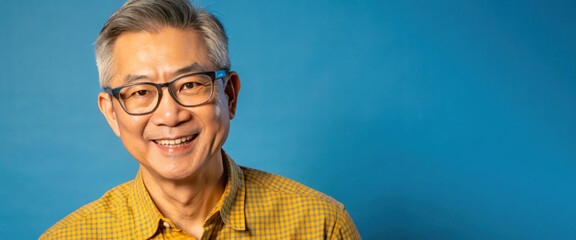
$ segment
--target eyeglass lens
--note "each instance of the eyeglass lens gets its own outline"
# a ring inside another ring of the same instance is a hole
[[[201,74],[196,74],[182,77],[172,82],[170,91],[179,103],[184,106],[193,106],[201,104],[209,100],[212,92],[212,82],[209,75]],[[142,83],[129,86],[122,89],[119,93],[118,97],[127,112],[134,114],[140,114],[149,112],[155,109],[160,99],[159,88],[155,85],[147,83]]]

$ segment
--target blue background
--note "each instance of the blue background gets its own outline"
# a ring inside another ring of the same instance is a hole
[[[233,69],[240,74],[242,84],[237,115],[225,148],[238,163],[292,178],[344,202],[364,239],[572,239],[576,238],[576,79],[576,1],[516,0],[427,1],[421,0],[360,1],[306,0],[284,1],[227,1],[205,0],[199,4],[218,14],[228,31]],[[0,6],[0,221],[2,239],[34,239],[53,224],[77,208],[100,197],[105,191],[134,177],[138,166],[110,129],[97,107],[98,82],[92,44],[109,15],[122,5],[121,1],[82,1],[62,0],[30,1],[2,0]]]

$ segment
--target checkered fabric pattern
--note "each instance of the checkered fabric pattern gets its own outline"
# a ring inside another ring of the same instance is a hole
[[[225,191],[218,203],[204,223],[204,233],[200,239],[361,239],[353,222],[341,203],[326,195],[286,178],[254,169],[239,166],[224,153],[228,175]],[[151,199],[145,187],[139,172],[136,178],[109,191],[100,199],[84,206],[57,223],[42,235],[39,239],[194,239],[193,237],[175,226],[170,220],[162,216]]]

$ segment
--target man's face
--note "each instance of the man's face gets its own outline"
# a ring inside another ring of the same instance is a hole
[[[229,120],[234,117],[237,95],[240,85],[237,74],[231,71],[226,78],[215,80],[213,97],[207,103],[193,107],[184,107],[175,102],[168,92],[168,88],[163,88],[162,98],[155,112],[143,115],[130,115],[123,110],[116,99],[111,100],[109,95],[103,92],[99,96],[99,106],[114,131],[121,139],[126,148],[148,173],[168,180],[184,180],[199,173],[211,163],[221,160],[220,150],[227,137],[229,129]],[[208,57],[208,53],[200,34],[193,30],[182,30],[166,27],[157,32],[130,32],[121,34],[115,42],[113,63],[114,75],[110,84],[111,89],[127,84],[127,79],[131,78],[133,82],[144,82],[165,83],[187,73],[218,70]],[[170,141],[181,142],[180,144],[165,145]]]

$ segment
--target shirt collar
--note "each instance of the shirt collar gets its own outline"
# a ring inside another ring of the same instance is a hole
[[[158,210],[152,200],[143,182],[141,170],[139,170],[134,182],[133,188],[128,200],[133,212],[133,222],[134,232],[136,235],[136,239],[148,239],[152,237],[156,234],[159,225],[162,218],[162,214]]]
[[[211,212],[208,219],[215,217],[219,214],[223,222],[229,227],[241,231],[246,230],[245,215],[245,186],[244,175],[240,167],[222,150],[223,161],[228,176],[226,186],[222,196],[216,206]],[[211,221],[206,221],[206,225]]]
[[[227,226],[236,230],[242,231],[246,230],[245,215],[245,186],[244,175],[240,167],[222,150],[223,163],[227,173],[227,181],[225,189],[219,201],[214,209],[210,213],[208,219],[220,216],[222,220]],[[136,239],[148,239],[152,237],[157,233],[160,222],[163,217],[153,202],[144,184],[142,177],[141,170],[139,170],[133,185],[132,194],[130,194],[128,201],[133,210],[133,219],[126,219],[132,221],[135,231]],[[207,225],[210,221],[205,222]]]

